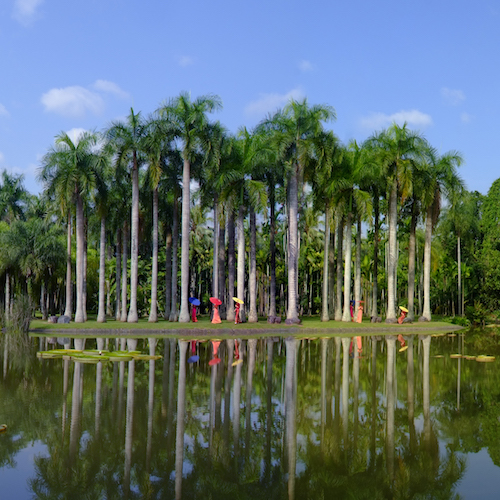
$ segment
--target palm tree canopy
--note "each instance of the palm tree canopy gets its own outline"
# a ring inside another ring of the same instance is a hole
[[[193,102],[189,92],[182,92],[178,97],[169,100],[162,104],[158,112],[159,116],[167,120],[172,128],[175,136],[183,142],[182,151],[184,160],[193,161],[196,148],[200,141],[200,133],[206,129],[209,124],[207,114],[218,110],[222,108],[222,102],[219,96],[211,94],[198,97]]]

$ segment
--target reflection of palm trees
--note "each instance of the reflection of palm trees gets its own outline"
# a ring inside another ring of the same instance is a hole
[[[392,485],[394,478],[394,472],[395,432],[394,422],[395,412],[395,358],[396,338],[390,334],[385,337],[387,348],[387,360],[386,401],[387,408],[386,413],[386,451],[387,467],[390,481]]]
[[[353,416],[354,420],[353,429],[353,448],[355,455],[357,452],[358,423],[359,417],[358,413],[359,399],[359,352],[356,346],[354,346],[353,375]],[[353,345],[355,340],[353,337]]]
[[[340,392],[341,370],[340,359],[341,361],[341,340],[339,337],[335,337],[335,379],[334,383],[335,403],[333,430],[333,437],[334,441],[333,446],[334,459],[337,463],[340,455]]]
[[[148,397],[148,420],[147,441],[146,464],[146,469],[149,474],[152,446],[153,419],[154,399],[155,368],[155,360],[151,359],[149,362],[149,383],[148,390],[149,388]],[[149,355],[154,356],[155,354],[157,339],[153,338],[149,338]]]
[[[69,452],[70,466],[74,465],[75,458],[78,451],[78,445],[80,438],[81,411],[82,403],[83,374],[82,369],[82,364],[78,362],[74,364],[72,400],[70,435],[70,443]]]
[[[324,338],[321,341],[321,437],[321,445],[323,449],[324,443],[325,432],[326,416],[326,382],[327,360],[328,339]]]
[[[286,348],[285,398],[286,435],[286,439],[288,460],[288,499],[293,500],[295,496],[296,453],[297,444],[296,439],[296,371],[297,339],[289,337],[285,340]]]
[[[413,341],[414,336],[410,335],[408,339],[407,360],[407,402],[409,426],[410,450],[413,454],[416,444],[416,435],[414,419],[415,398],[414,381],[414,364]]]
[[[349,350],[350,338],[342,338],[343,355],[342,372],[342,422],[343,430],[344,448],[347,449],[348,431],[348,416],[349,386]]]
[[[227,375],[225,379],[225,386],[224,409],[224,442],[227,449],[229,448],[229,439],[230,417],[230,404],[229,404],[231,396],[231,386],[233,374],[233,367],[232,362],[234,350],[234,340],[229,338],[226,342],[227,348],[227,358],[228,362],[227,371]]]
[[[430,444],[431,434],[430,409],[430,377],[429,368],[431,335],[421,336],[423,348],[423,390],[422,394],[423,402],[424,430],[424,439],[427,444]]]
[[[182,496],[182,479],[183,469],[184,447],[184,428],[185,406],[186,378],[186,356],[188,344],[186,341],[179,340],[178,342],[180,358],[179,365],[178,393],[177,406],[177,419],[176,442],[175,476],[175,492],[176,500],[180,500]]]
[[[273,356],[273,350],[274,342],[272,338],[267,338],[267,377],[266,400],[266,442],[265,465],[265,471],[266,483],[271,478],[271,466],[272,468],[271,460],[272,456],[271,452],[272,446],[272,423],[273,419],[272,410],[272,398],[273,386],[272,382]]]
[[[132,458],[133,425],[134,398],[135,392],[135,386],[134,382],[135,378],[135,360],[131,359],[128,363],[127,401],[126,412],[125,445],[125,461],[124,470],[123,491],[126,499],[128,498],[130,493],[130,477]]]
[[[248,361],[247,370],[246,393],[246,399],[245,412],[246,420],[245,427],[246,431],[245,442],[245,451],[248,458],[250,451],[251,422],[252,397],[253,387],[253,374],[255,366],[257,339],[248,339],[248,355],[247,357]]]
[[[377,337],[372,337],[372,364],[371,371],[372,375],[371,388],[371,397],[372,401],[371,410],[372,408],[371,417],[371,423],[370,427],[371,431],[370,440],[370,461],[373,466],[376,460],[376,438],[377,418],[378,414],[377,409],[377,375],[376,368],[377,346]]]
[[[241,382],[242,362],[236,366],[236,371],[234,380],[233,391],[233,431],[234,453],[236,472],[238,471],[239,445],[240,416],[240,408],[241,386]],[[244,354],[244,342],[240,342],[240,359],[242,359]]]
[[[63,364],[63,396],[62,419],[62,432],[61,434],[63,442],[65,436],[66,422],[66,416],[67,396],[69,381],[69,369],[70,359],[64,359]]]

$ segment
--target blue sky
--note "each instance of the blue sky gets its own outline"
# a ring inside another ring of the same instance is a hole
[[[464,1],[352,0],[345,2],[278,0],[228,1],[94,0],[3,0],[0,4],[0,169],[24,174],[26,188],[34,194],[42,190],[34,178],[41,159],[58,133],[81,129],[102,130],[114,120],[127,116],[130,106],[148,116],[164,101],[184,91],[190,91],[193,97],[214,92],[222,98],[224,110],[213,116],[235,133],[241,125],[250,128],[291,98],[307,97],[310,104],[329,104],[337,110],[337,121],[329,125],[342,141],[361,140],[397,121],[419,131],[442,153],[458,149],[466,160],[460,171],[468,189],[486,193],[494,180],[500,177],[498,145],[499,133],[500,4],[488,0]]]

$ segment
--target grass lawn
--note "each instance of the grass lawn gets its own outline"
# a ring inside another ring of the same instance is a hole
[[[50,334],[59,335],[64,333],[73,336],[109,336],[133,334],[140,337],[147,336],[172,336],[213,335],[216,331],[220,335],[234,336],[240,333],[245,336],[259,332],[260,336],[274,335],[278,336],[295,334],[300,335],[360,335],[412,333],[425,333],[458,330],[459,326],[450,324],[440,318],[434,321],[400,325],[396,324],[371,323],[368,319],[362,323],[330,321],[322,323],[318,317],[303,317],[301,325],[269,324],[264,317],[256,323],[244,323],[236,325],[232,322],[222,320],[221,324],[212,324],[208,316],[200,316],[197,323],[185,323],[171,322],[161,319],[156,323],[149,323],[147,318],[141,318],[138,323],[124,323],[111,319],[104,323],[97,323],[94,316],[90,315],[86,323],[50,324],[39,319],[33,320],[30,327],[30,332],[34,335],[40,334],[45,336]]]

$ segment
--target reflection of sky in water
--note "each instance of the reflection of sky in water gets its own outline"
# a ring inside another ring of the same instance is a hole
[[[240,385],[238,438],[241,463],[254,451],[261,477],[268,472],[262,449],[266,444],[268,425],[266,418],[269,403],[272,417],[269,459],[273,467],[280,466],[279,479],[285,491],[289,472],[287,462],[283,461],[288,452],[285,432],[288,426],[286,415],[288,393],[284,390],[287,379],[286,351],[284,343],[275,345],[271,394],[269,402],[267,364],[259,365],[267,356],[266,343],[257,346],[251,398],[251,412],[247,412],[248,370],[246,348],[239,380],[234,369],[226,388],[227,366],[214,378],[207,364],[212,352],[200,348],[200,364],[187,370],[182,476],[190,481],[182,486],[187,490],[207,471],[212,473],[210,460],[223,450],[221,444],[226,438],[231,453],[234,437],[234,390],[237,379]],[[297,364],[290,373],[294,373],[297,417],[295,424],[297,459],[295,463],[297,487],[301,488],[314,474],[314,457],[321,447],[322,436],[336,440],[337,450],[342,453],[345,434],[351,442],[356,431],[358,448],[370,455],[372,404],[376,401],[377,419],[375,425],[376,453],[381,457],[385,456],[387,403],[387,345],[381,341],[377,344],[376,366],[372,364],[369,344],[364,345],[368,356],[359,364],[358,395],[354,393],[355,377],[352,357],[348,365],[348,431],[344,434],[343,385],[343,348],[337,365],[336,347],[330,342],[325,370],[322,375],[321,343],[311,342],[298,346]],[[445,339],[433,339],[429,362],[431,441],[436,437],[441,465],[445,463],[459,431],[466,433],[461,427],[448,427],[458,416],[467,417],[467,412],[456,413],[457,364],[448,355],[457,349]],[[172,481],[176,478],[174,469],[177,398],[179,387],[179,352],[176,348],[174,371],[170,370],[167,358],[156,365],[152,426],[152,463],[160,467],[148,476],[153,483],[162,483],[161,471]],[[112,465],[114,481],[120,485],[124,465],[125,419],[127,406],[126,387],[117,387],[118,367],[107,364],[104,369],[99,430],[115,451],[116,463]],[[464,454],[466,469],[463,477],[452,490],[466,500],[473,498],[499,498],[500,470],[490,458],[486,448],[477,453]],[[48,448],[38,440],[13,454],[14,466],[0,468],[0,500],[32,498],[29,482],[36,477],[35,456],[48,457]],[[137,477],[145,457],[147,438],[148,366],[137,363],[135,367],[136,382],[130,490],[136,495],[142,494]],[[84,367],[81,391],[83,405],[80,409],[77,453],[80,458],[93,460],[107,454],[93,443],[95,421],[95,365]],[[396,460],[407,453],[410,434],[406,405],[408,396],[407,371],[407,354],[396,354],[394,378],[395,415],[394,442]],[[421,463],[412,465],[427,475],[428,456],[425,451],[423,405],[423,346],[416,340],[414,344],[414,426]],[[474,363],[462,365],[461,407],[476,408],[469,395],[474,387],[474,397],[482,397],[487,379],[493,393],[498,385],[494,382],[500,366]],[[42,361],[44,370],[39,373],[41,380],[50,379],[53,384],[46,392],[38,391],[40,400],[36,403],[51,406],[58,427],[63,419],[61,365],[51,361]],[[8,380],[1,422],[12,422],[15,408],[32,401],[18,398],[14,383]],[[65,426],[66,438],[70,438],[74,367],[69,371]],[[15,434],[13,424],[4,437],[14,442],[23,437],[22,430]],[[444,353],[445,357],[436,361],[432,356],[433,351]],[[68,452],[66,440],[60,456],[64,458]],[[210,422],[215,422],[218,427],[211,435]],[[322,404],[322,387],[329,394]],[[60,435],[60,426],[48,438]],[[488,442],[483,435],[480,447]],[[250,447],[249,454],[244,450],[248,443]],[[355,410],[358,426],[354,427]],[[209,447],[215,442],[215,453]],[[229,414],[229,427],[224,425]],[[221,349],[223,359],[228,352]],[[251,427],[247,433],[247,417]],[[353,494],[359,492],[351,484]],[[246,482],[238,486],[244,490]]]
[[[32,498],[32,492],[29,491],[29,480],[35,479],[34,472],[34,460],[35,456],[40,456],[49,457],[46,446],[38,441],[36,441],[32,444],[28,444],[25,448],[21,450],[14,456],[15,468],[7,467],[0,468],[0,498],[7,500],[23,500]]]
[[[468,453],[466,456],[466,470],[457,490],[463,498],[467,500],[476,499],[495,499],[500,497],[500,493],[498,487],[498,482],[500,478],[500,469],[492,462],[487,449],[483,449],[477,453]]]

